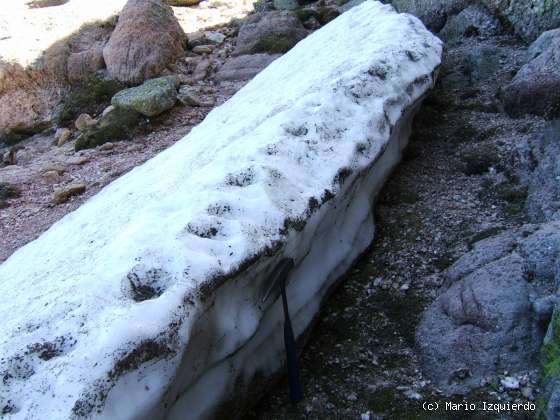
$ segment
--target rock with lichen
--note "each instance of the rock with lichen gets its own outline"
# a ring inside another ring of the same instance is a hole
[[[179,81],[177,77],[171,76],[162,77],[148,80],[139,86],[123,90],[117,93],[111,100],[112,105],[126,109],[131,109],[147,117],[154,117],[173,107],[176,102],[177,89],[179,86]]]

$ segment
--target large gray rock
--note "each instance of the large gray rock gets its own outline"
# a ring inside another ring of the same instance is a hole
[[[252,54],[234,57],[227,61],[218,71],[215,76],[215,79],[221,81],[234,81],[251,79],[263,69],[280,56],[280,54]]]
[[[109,73],[112,78],[126,83],[137,84],[154,77],[159,76],[166,67],[174,62],[184,51],[186,36],[174,15],[171,7],[159,0],[129,0],[122,10],[116,27],[103,51],[103,56]]]
[[[496,75],[501,70],[500,57],[500,49],[494,46],[482,45],[466,45],[455,49],[454,53],[448,55],[442,66],[440,79],[442,87],[447,90],[452,89],[462,89],[481,82],[487,82],[495,79]]]
[[[446,272],[449,287],[426,311],[416,333],[416,337],[425,373],[434,383],[448,394],[465,393],[483,384],[484,380],[506,370],[515,373],[526,371],[537,366],[537,361],[544,334],[542,322],[543,311],[536,312],[539,305],[534,303],[536,297],[547,288],[538,285],[551,285],[555,281],[560,245],[560,223],[552,222],[541,226],[530,225],[481,241],[474,246],[473,250],[462,257]]]
[[[534,41],[543,31],[560,27],[560,0],[482,0],[481,3],[511,26],[516,33],[528,41]],[[393,0],[392,3],[399,11],[413,14],[421,19],[429,29],[438,32],[445,24],[448,18],[458,13],[469,5],[479,3],[473,0]]]
[[[148,117],[154,117],[173,107],[176,102],[177,89],[179,86],[179,81],[177,77],[173,76],[167,76],[148,80],[139,86],[123,90],[114,95],[110,102],[114,106],[133,110]]]
[[[244,54],[266,53],[270,54],[283,53],[287,51],[308,34],[295,13],[288,11],[273,11],[275,12],[257,13],[247,18],[247,19],[240,28],[234,53],[237,55]]]
[[[440,32],[440,37],[448,42],[455,42],[467,37],[479,36],[486,37],[498,34],[502,29],[500,22],[482,5],[475,4],[470,6],[463,10],[458,14],[448,18],[447,22]]]
[[[437,32],[443,28],[449,15],[450,16],[458,13],[471,3],[474,2],[470,0],[393,0],[392,5],[400,12],[410,13],[420,18],[425,25],[431,30]]]
[[[501,16],[511,25],[516,33],[528,41],[534,41],[543,32],[552,29],[560,27],[560,0],[482,0],[487,7]]]
[[[527,61],[534,59],[546,50],[552,45],[557,44],[560,36],[560,28],[542,33],[530,46],[527,52]]]
[[[527,188],[526,211],[532,222],[542,222],[556,220],[560,220],[560,121],[552,121],[541,133],[533,134],[524,145],[518,149],[520,159],[522,163],[519,173],[522,182]]]
[[[542,116],[549,119],[560,117],[560,31],[554,31],[542,35],[529,50],[530,61],[521,68],[512,81],[501,89],[500,95],[506,111],[512,116],[516,117],[526,114],[533,114]]]

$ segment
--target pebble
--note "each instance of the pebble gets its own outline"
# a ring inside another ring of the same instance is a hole
[[[359,398],[358,397],[355,393],[350,393],[346,398],[346,400],[351,401],[355,401]]]
[[[75,122],[75,126],[77,130],[82,131],[93,125],[97,124],[97,120],[93,119],[89,114],[84,113],[79,115]]]
[[[405,396],[410,399],[419,401],[423,399],[422,395],[413,390],[408,390],[404,392],[404,394]]]
[[[55,139],[57,146],[61,146],[65,144],[70,138],[72,133],[69,129],[65,128],[60,128],[56,130],[55,135]]]
[[[214,49],[214,46],[212,45],[202,45],[194,47],[192,51],[197,54],[207,54],[211,53]]]
[[[508,376],[500,380],[501,385],[506,389],[510,390],[514,390],[519,389],[520,384],[518,379],[514,377]]]
[[[208,31],[206,32],[205,33],[205,37],[207,41],[213,44],[218,45],[220,44],[225,40],[226,36],[219,32],[213,31]]]
[[[105,143],[99,147],[99,150],[104,151],[109,151],[113,149],[114,148],[114,144],[110,142],[106,142],[108,143]]]
[[[68,165],[73,165],[80,166],[86,163],[90,162],[91,159],[89,157],[83,156],[82,157],[78,157],[70,160],[66,163],[68,163]]]
[[[531,387],[527,386],[521,389],[521,393],[523,396],[524,397],[531,401],[535,399],[534,398],[533,390]]]
[[[73,196],[83,194],[86,190],[86,185],[82,183],[72,184],[62,188],[55,191],[53,197],[53,202],[56,204],[61,204],[69,200]]]
[[[66,167],[62,165],[56,164],[50,164],[52,165],[48,165],[45,169],[45,172],[54,171],[61,175],[66,171]]]
[[[52,170],[48,170],[50,171],[46,171],[43,175],[43,178],[49,183],[54,183],[59,180],[60,177],[59,172]]]

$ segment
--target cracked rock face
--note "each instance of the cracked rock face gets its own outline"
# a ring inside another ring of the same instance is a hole
[[[226,406],[229,419],[240,415],[247,394],[259,389],[284,364],[283,315],[277,293],[270,281],[280,262],[288,258],[295,262],[288,279],[287,292],[296,337],[304,335],[329,291],[371,242],[374,234],[372,201],[402,155],[407,143],[412,117],[433,82],[441,61],[442,45],[416,18],[396,13],[392,7],[378,2],[364,2],[317,31],[267,67],[224,104],[214,110],[182,140],[149,161],[119,178],[0,265],[1,324],[0,353],[0,409],[23,417],[189,419],[216,418]]]
[[[559,223],[553,222],[539,226],[528,225],[476,243],[472,251],[463,256],[447,270],[446,275],[450,286],[426,311],[416,333],[416,341],[421,354],[424,372],[447,394],[465,393],[484,384],[486,378],[504,371],[521,373],[535,367],[546,327],[541,318],[546,315],[546,311],[539,309],[544,301],[536,299],[542,292],[541,284],[550,284],[555,278],[556,256],[560,247]]]
[[[506,110],[512,117],[518,117],[528,113],[542,116],[548,119],[560,118],[560,30],[554,30],[543,33],[533,44],[529,50],[529,62],[522,67],[510,83],[504,86],[500,93]]]

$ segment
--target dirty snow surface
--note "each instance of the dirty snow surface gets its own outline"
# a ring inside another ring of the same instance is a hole
[[[262,379],[282,366],[282,314],[276,293],[270,294],[269,277],[282,258],[293,258],[295,267],[289,277],[288,295],[296,335],[302,335],[330,287],[373,238],[371,199],[400,157],[410,115],[426,91],[432,87],[441,54],[441,44],[416,18],[395,13],[392,7],[368,0],[314,33],[268,67],[226,103],[213,111],[179,143],[117,180],[35,240],[17,251],[0,266],[0,376],[0,409],[7,418],[112,418],[207,418],[216,414],[216,406],[245,393],[257,373]]]

